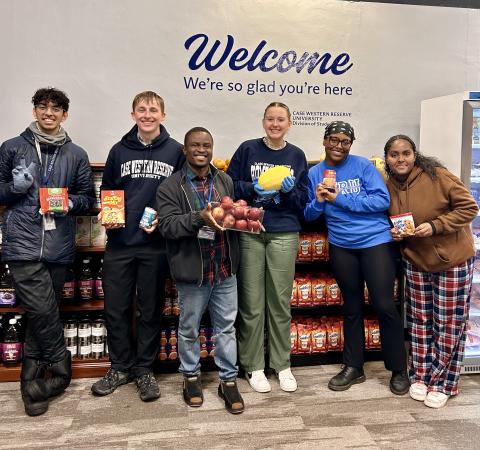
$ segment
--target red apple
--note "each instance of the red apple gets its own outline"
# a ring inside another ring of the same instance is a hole
[[[225,215],[225,212],[223,208],[219,207],[214,207],[216,208],[213,208],[211,213],[216,222],[221,222]]]
[[[233,199],[228,196],[224,196],[221,200],[221,207],[225,210],[227,211],[233,208],[234,204]]]
[[[260,230],[260,226],[261,228],[260,222],[257,220],[248,220],[247,227],[248,230],[254,233],[258,233]]]
[[[247,201],[246,201],[242,199],[238,199],[236,203],[240,206],[246,206],[248,205]]]
[[[233,216],[238,220],[239,219],[245,219],[247,216],[247,208],[244,206],[235,206],[231,211]]]
[[[247,224],[248,226],[247,220],[241,219],[240,220],[236,220],[235,224],[235,228],[238,230],[247,230]]]
[[[253,207],[249,209],[248,214],[248,218],[251,220],[257,220],[261,217],[262,211],[260,208]]]
[[[234,227],[235,223],[235,219],[232,214],[227,213],[224,218],[223,221],[223,227],[226,228],[230,228]]]

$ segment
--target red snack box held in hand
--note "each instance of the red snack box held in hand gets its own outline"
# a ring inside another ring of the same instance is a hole
[[[40,211],[42,214],[51,213],[55,213],[66,214],[68,211],[68,188],[58,188],[42,187],[39,188],[40,202]]]
[[[124,190],[109,190],[101,192],[102,220],[102,225],[125,225],[125,209]]]

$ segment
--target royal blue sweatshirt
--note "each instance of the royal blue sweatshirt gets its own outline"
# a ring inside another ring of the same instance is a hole
[[[249,205],[263,207],[265,211],[263,224],[267,232],[295,232],[301,229],[299,220],[302,216],[307,199],[308,167],[304,152],[299,148],[289,143],[281,150],[271,150],[264,143],[262,138],[245,141],[241,144],[231,159],[227,172],[233,180],[236,199],[245,199]],[[279,165],[287,166],[296,179],[294,188],[288,193],[281,193],[277,196],[278,204],[272,199],[262,202],[257,196],[253,188],[253,181],[257,180],[261,174],[270,168]]]
[[[107,230],[108,245],[163,245],[163,240],[158,232],[148,234],[138,226],[146,205],[155,209],[156,189],[170,175],[181,168],[185,160],[181,144],[172,138],[163,125],[160,126],[161,134],[148,145],[142,144],[138,138],[138,128],[136,124],[110,151],[106,163],[103,175],[101,190],[125,190],[125,208],[126,222],[124,228]]]
[[[329,242],[340,247],[353,249],[358,248],[366,248],[392,241],[387,213],[390,203],[390,199],[388,191],[381,175],[370,161],[362,156],[349,155],[339,166],[328,166],[324,161],[309,169],[308,202],[304,212],[306,221],[312,221],[324,214],[327,222]],[[336,187],[339,192],[335,202],[317,202],[315,193],[317,184],[323,181],[325,169],[336,170]]]

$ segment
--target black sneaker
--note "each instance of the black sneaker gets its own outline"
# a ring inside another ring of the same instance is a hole
[[[139,393],[140,399],[145,402],[156,400],[160,397],[160,393],[158,385],[153,372],[148,372],[136,378],[136,383]]]
[[[218,388],[218,395],[224,400],[227,411],[233,414],[239,414],[243,412],[245,408],[244,402],[238,390],[237,384],[235,380],[229,381],[221,381]]]
[[[92,393],[97,395],[102,396],[108,395],[112,393],[120,386],[128,383],[133,380],[129,373],[121,372],[112,368],[110,368],[104,377],[99,380],[92,385],[91,389]]]
[[[391,392],[397,395],[402,395],[406,394],[409,390],[410,384],[406,371],[392,371],[392,376],[390,380],[390,388]]]
[[[203,403],[203,396],[201,380],[200,375],[194,376],[184,376],[183,381],[183,397],[188,406],[195,407],[200,407]]]
[[[344,366],[340,372],[336,376],[332,377],[328,384],[328,388],[335,391],[343,391],[348,389],[354,384],[363,383],[366,379],[362,368],[358,368],[349,366]]]

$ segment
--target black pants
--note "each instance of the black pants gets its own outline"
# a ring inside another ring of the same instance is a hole
[[[15,284],[15,288],[21,305],[25,310],[27,321],[24,350],[25,357],[43,360],[50,362],[56,362],[64,358],[66,354],[66,348],[63,335],[63,327],[59,315],[58,305],[60,301],[66,273],[66,265],[40,262],[18,261],[8,262]]]
[[[164,296],[165,279],[168,272],[168,265],[165,252],[160,249],[146,246],[136,246],[132,247],[107,245],[103,267],[104,275],[103,284],[105,299],[105,313],[107,332],[107,340],[112,368],[124,372],[130,372],[135,376],[139,376],[149,371],[158,356],[162,308]],[[137,310],[139,314],[136,325],[136,343],[134,342],[132,326],[133,322],[132,313],[136,293],[137,295]]]
[[[386,243],[372,247],[363,249],[346,249],[334,245],[330,245],[330,254],[332,270],[342,293],[344,301],[344,345],[343,360],[346,365],[361,368],[364,362],[364,324],[363,319],[364,287],[365,280],[369,293],[370,300],[378,317],[381,337],[381,342],[385,365],[388,370],[406,370],[406,354],[404,342],[404,332],[401,320],[393,299],[394,282],[396,271],[396,248],[394,243]]]

